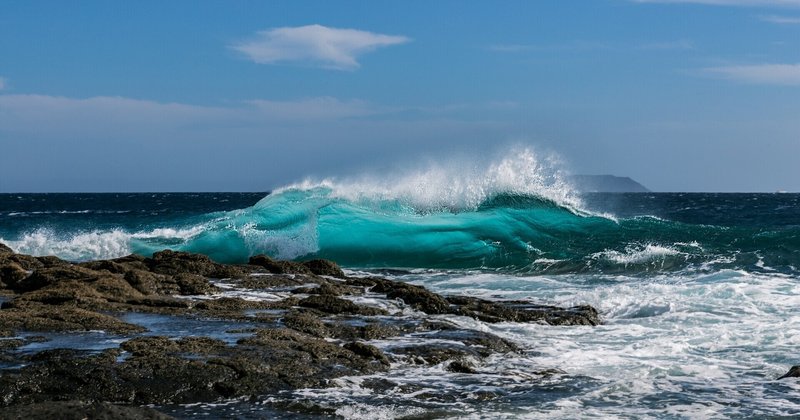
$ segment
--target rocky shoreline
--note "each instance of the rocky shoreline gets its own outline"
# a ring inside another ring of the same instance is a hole
[[[600,323],[597,311],[589,306],[563,308],[518,301],[497,302],[462,296],[441,296],[422,287],[373,276],[347,276],[335,263],[324,260],[301,262],[277,261],[263,255],[252,257],[247,265],[223,265],[201,255],[165,250],[147,258],[134,255],[110,260],[72,263],[53,257],[35,257],[18,254],[0,243],[0,418],[49,418],[56,412],[60,418],[169,418],[150,406],[219,402],[237,398],[258,400],[284,390],[328,387],[335,378],[388,372],[399,363],[444,367],[449,372],[468,374],[476,372],[475,362],[496,354],[513,354],[520,350],[514,343],[490,333],[460,327],[436,315],[469,317],[485,322],[525,322],[564,326],[591,326]],[[167,335],[136,321],[150,316],[166,317],[166,324],[195,321],[203,325],[218,322],[221,330],[203,335],[190,332]],[[60,348],[46,343],[56,338],[90,333],[116,337],[114,343],[92,348]],[[370,342],[404,336],[415,337],[414,344],[396,346],[387,353]],[[364,386],[391,388],[389,381],[374,380]],[[553,372],[530,372],[543,377]]]

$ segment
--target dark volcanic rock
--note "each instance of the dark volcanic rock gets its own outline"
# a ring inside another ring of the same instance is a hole
[[[28,272],[16,262],[12,261],[7,261],[6,263],[0,266],[0,288],[3,288],[16,285],[28,276]]]
[[[109,274],[99,272],[78,266],[57,266],[55,267],[43,268],[39,269],[23,280],[9,285],[11,289],[19,293],[28,292],[40,289],[47,286],[51,286],[69,280],[75,280],[87,282],[99,280],[99,278]]]
[[[314,274],[319,275],[323,275],[341,278],[345,278],[345,275],[341,268],[334,262],[329,260],[319,259],[314,260],[306,261],[301,264],[306,267]]]
[[[26,270],[32,270],[44,267],[44,264],[40,260],[35,257],[27,255],[22,254],[18,254],[11,252],[0,252],[0,267],[10,262],[16,263],[21,267]]]
[[[235,266],[221,264],[213,262],[209,257],[203,255],[167,250],[154,253],[152,258],[145,260],[151,271],[162,274],[174,275],[183,273],[196,274],[206,277],[217,278],[237,278],[245,276],[247,272],[244,268]]]
[[[327,295],[313,295],[298,302],[299,306],[315,309],[330,314],[348,314],[371,315],[386,315],[385,311],[381,309],[358,305],[350,301],[333,296]]]
[[[361,278],[348,280],[348,284],[370,288],[370,291],[378,293],[385,293],[388,299],[401,299],[404,303],[428,314],[446,314],[452,312],[447,301],[439,295],[429,291],[423,287],[400,282],[396,282],[380,278],[370,277],[372,278]]]
[[[493,323],[498,322],[541,322],[553,325],[596,325],[600,323],[599,316],[596,310],[589,306],[580,306],[567,309],[553,306],[533,305],[527,302],[493,302],[477,298],[462,296],[452,296],[447,298],[448,302],[456,306],[454,313],[475,318],[485,322]]]
[[[263,254],[261,255],[257,255],[250,258],[248,264],[261,267],[274,274],[313,274],[309,268],[302,264],[290,261],[285,261],[275,260]]]
[[[799,377],[800,377],[800,365],[794,365],[796,366],[792,366],[788,372],[776,379],[778,379],[778,380],[786,378]]]
[[[376,360],[382,364],[387,366],[390,364],[388,359],[384,353],[376,347],[362,342],[352,342],[344,345],[343,347],[348,350],[360,356],[370,359]]]
[[[473,364],[467,361],[463,360],[456,360],[447,365],[447,370],[456,373],[473,374],[478,372],[475,369]]]
[[[284,316],[283,322],[288,328],[308,334],[312,336],[321,338],[330,336],[330,332],[323,322],[318,318],[306,312],[293,311]]]
[[[97,420],[167,420],[172,418],[151,408],[145,407],[134,407],[117,405],[105,402],[93,403],[82,401],[51,401],[17,406],[5,407],[0,415],[1,419],[18,419],[22,420],[39,419],[84,420],[88,419]]]
[[[11,248],[6,245],[2,243],[0,243],[0,255],[10,254],[14,254],[14,252]]]
[[[78,264],[79,265],[94,270],[105,270],[112,273],[123,274],[133,270],[142,270],[147,271],[149,268],[144,257],[133,254],[128,256],[107,260],[91,261]]]
[[[373,292],[386,294],[387,298],[398,299],[420,311],[430,314],[452,314],[472,317],[489,323],[504,322],[541,322],[553,325],[596,325],[600,323],[599,315],[595,309],[590,306],[579,306],[571,308],[562,308],[553,306],[535,305],[525,302],[496,302],[465,296],[453,296],[443,297],[420,286],[397,282],[374,277],[368,278],[347,279],[349,285],[367,287]]]
[[[124,322],[112,316],[79,308],[49,305],[35,302],[22,302],[9,308],[5,306],[0,311],[0,329],[35,331],[81,331],[100,330],[112,333],[138,333],[146,330],[142,327]]]

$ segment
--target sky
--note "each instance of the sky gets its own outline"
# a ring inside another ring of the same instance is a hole
[[[655,191],[800,191],[800,0],[678,0],[390,1],[8,1],[0,3],[0,192],[217,191],[265,191],[306,178],[345,177],[361,173],[381,173],[458,156],[498,156],[521,145],[545,154],[557,154],[570,173],[629,176]]]

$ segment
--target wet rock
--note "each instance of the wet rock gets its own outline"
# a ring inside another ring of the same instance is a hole
[[[135,270],[140,270],[147,271],[149,268],[144,257],[132,254],[127,256],[108,260],[104,260],[85,262],[78,264],[83,267],[99,271],[103,270],[118,274],[125,274],[130,271]]]
[[[362,342],[352,342],[344,345],[343,347],[348,350],[358,355],[366,358],[375,360],[386,366],[390,364],[388,359],[384,353],[376,347]]]
[[[235,266],[221,264],[213,262],[209,257],[203,255],[169,250],[156,252],[151,259],[147,259],[146,262],[152,272],[161,274],[174,275],[184,273],[194,274],[202,276],[221,279],[228,278],[237,278],[245,276],[247,273],[244,268]]]
[[[419,345],[409,346],[392,349],[391,353],[399,355],[405,356],[410,363],[430,365],[435,365],[452,360],[460,360],[468,356],[480,357],[474,350],[464,346],[448,344],[421,344]]]
[[[341,278],[345,278],[345,275],[342,269],[334,262],[329,260],[319,259],[314,260],[306,261],[301,264],[308,268],[313,274],[320,275],[336,277]]]
[[[29,292],[40,289],[47,286],[51,286],[64,281],[75,280],[88,282],[96,280],[103,276],[108,274],[77,266],[58,266],[38,269],[25,279],[9,286],[13,290],[19,293]]]
[[[383,378],[368,378],[363,381],[360,385],[361,387],[369,389],[381,394],[385,394],[386,392],[395,388],[399,385],[398,384]]]
[[[47,401],[75,399],[101,401],[132,402],[136,391],[132,388],[118,385],[113,379],[112,368],[120,350],[108,350],[85,358],[82,353],[72,350],[59,349],[42,351],[30,358],[29,364],[21,369],[5,371],[0,376],[0,406],[37,403]],[[5,413],[5,407],[0,412]]]
[[[451,312],[449,303],[439,295],[419,286],[372,277],[372,278],[349,279],[347,284],[366,287],[372,292],[381,293],[385,293],[388,299],[400,299],[406,304],[416,309],[429,314],[446,314]]]
[[[211,284],[205,277],[195,274],[185,273],[182,273],[172,276],[179,290],[179,294],[184,295],[205,295],[218,293],[219,289]]]
[[[777,380],[787,378],[800,377],[800,365],[796,365],[791,367],[789,371],[783,375],[777,378]]]
[[[11,248],[6,245],[2,243],[0,243],[0,255],[13,254],[15,253]]]
[[[153,273],[145,270],[133,269],[124,273],[124,277],[126,281],[140,292],[146,295],[169,295],[178,294],[180,290],[171,277],[166,275]]]
[[[144,332],[145,328],[124,322],[112,316],[74,307],[55,306],[33,302],[20,302],[19,304],[9,308],[5,307],[0,311],[0,329],[34,331],[84,331],[99,330],[119,334]]]
[[[494,302],[476,298],[463,296],[449,296],[446,301],[455,306],[452,312],[456,314],[475,318],[485,322],[493,323],[500,322],[540,322],[552,325],[598,325],[600,321],[597,311],[589,306],[579,306],[571,308],[564,308],[542,305],[534,305],[527,302]]]
[[[290,261],[275,260],[266,255],[260,254],[262,255],[257,255],[250,258],[248,264],[261,267],[274,274],[313,274],[311,270],[303,264]]]
[[[270,375],[275,377],[273,385],[285,388],[292,388],[316,386],[324,386],[328,379],[344,375],[367,374],[385,370],[386,366],[376,359],[374,354],[359,354],[331,342],[287,329],[262,329],[253,336],[239,340],[239,345],[252,347],[252,351],[259,351],[259,359],[268,365]],[[264,382],[263,374],[258,380]]]
[[[27,302],[36,302],[51,305],[59,305],[67,303],[72,305],[83,304],[102,304],[106,301],[101,294],[84,282],[72,280],[66,280],[57,285],[45,287],[22,295],[12,301],[4,303],[3,308],[19,306]]]
[[[7,261],[4,265],[0,265],[0,288],[13,287],[23,280],[28,276],[28,272],[17,263],[12,261]]]
[[[400,328],[382,323],[370,323],[360,328],[361,332],[361,338],[368,340],[388,338],[399,335],[402,331]]]
[[[418,345],[404,346],[392,349],[391,353],[405,357],[410,363],[436,365],[444,362],[474,359],[481,359],[497,353],[505,354],[520,351],[515,344],[496,335],[486,332],[474,330],[463,330],[448,324],[442,324],[439,329],[430,331],[426,336],[426,340],[422,340]]]
[[[146,356],[156,354],[184,354],[205,355],[221,353],[227,349],[227,345],[224,341],[207,337],[185,337],[180,339],[174,340],[164,336],[150,336],[146,337],[141,337],[129,340],[121,344],[120,348],[131,353],[135,356]]]
[[[465,360],[454,360],[448,365],[446,369],[451,372],[455,373],[470,374],[474,374],[478,372],[475,369],[473,364]]]
[[[195,306],[195,308],[209,311],[237,311],[259,309],[271,309],[273,306],[271,302],[258,301],[241,299],[241,298],[224,297],[218,299],[199,301]]]
[[[8,253],[4,254],[0,253],[0,266],[4,265],[10,262],[16,263],[21,267],[26,270],[32,270],[41,268],[45,265],[35,257],[27,255],[22,254]]]
[[[328,282],[322,282],[319,286],[313,287],[301,287],[293,289],[291,293],[302,294],[314,294],[335,296],[346,295],[354,295],[363,293],[361,289],[356,289],[346,285]]]
[[[0,352],[11,350],[26,344],[26,340],[14,338],[12,339],[0,339]]]
[[[120,310],[126,310],[134,309],[142,311],[147,311],[159,313],[180,313],[180,310],[190,309],[195,307],[194,302],[184,299],[179,299],[169,296],[144,296],[146,297],[130,299],[126,302],[127,306],[120,306]]]
[[[286,327],[308,334],[312,336],[322,338],[330,336],[330,332],[323,322],[317,317],[305,312],[292,311],[284,316],[283,322]]]
[[[82,420],[88,419],[97,420],[167,420],[173,418],[148,407],[134,407],[117,405],[106,402],[66,401],[51,401],[4,408],[0,416],[4,419],[18,419],[22,420],[41,419]]]
[[[385,310],[359,305],[347,300],[328,295],[313,295],[299,301],[298,305],[303,307],[315,309],[330,314],[341,314],[376,315],[386,315]]]
[[[299,286],[311,282],[306,277],[293,275],[277,275],[269,275],[249,276],[236,282],[236,286],[248,289],[269,289],[286,287]]]
[[[52,267],[61,267],[70,265],[70,263],[52,255],[47,255],[42,257],[37,257],[35,259],[41,263],[43,267],[47,268]]]

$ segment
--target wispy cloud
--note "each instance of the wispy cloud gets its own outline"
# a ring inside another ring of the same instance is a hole
[[[331,69],[344,70],[353,70],[359,67],[358,56],[380,48],[409,42],[410,38],[403,36],[379,34],[361,30],[332,28],[319,25],[306,25],[308,26],[275,28],[259,32],[251,39],[233,44],[230,48],[243,54],[255,63],[268,64],[287,62],[313,65]]]
[[[787,25],[800,24],[800,16],[792,16],[770,15],[759,16],[759,18],[761,21],[777,24]]]
[[[800,0],[630,0],[637,3],[674,3],[715,5],[726,6],[767,6],[790,7],[800,7]]]
[[[800,86],[800,64],[757,64],[755,65],[743,65],[712,67],[703,69],[704,73],[725,79],[754,84],[785,85],[796,86]]]

